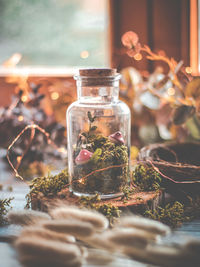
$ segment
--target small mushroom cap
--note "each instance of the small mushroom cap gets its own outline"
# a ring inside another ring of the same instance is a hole
[[[118,131],[114,133],[109,136],[109,138],[112,142],[117,143],[124,144],[124,140],[121,132],[119,131]]]
[[[75,160],[75,162],[77,165],[81,165],[87,163],[90,159],[92,157],[93,153],[85,149],[82,149],[79,153]]]

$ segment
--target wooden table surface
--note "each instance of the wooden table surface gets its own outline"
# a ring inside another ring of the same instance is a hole
[[[3,186],[3,190],[0,193],[0,199],[14,197],[14,199],[11,204],[14,210],[19,210],[24,209],[26,202],[25,197],[29,190],[28,185],[18,179],[14,178],[13,174],[11,170],[6,163],[0,160],[0,182]],[[18,262],[16,253],[14,249],[8,242],[2,241],[4,237],[8,237],[11,235],[15,235],[22,229],[18,226],[10,225],[12,226],[0,227],[0,267],[21,267],[20,263]],[[181,233],[188,234],[195,237],[200,239],[200,220],[199,220],[183,224],[180,228],[176,230],[171,238],[173,239],[173,236],[176,240],[177,233]],[[120,257],[116,257],[116,260],[109,266],[114,267],[140,267],[149,266],[149,265],[138,262],[124,258]],[[12,186],[13,190],[11,193],[9,190],[8,186]],[[0,157],[3,156],[0,149]],[[91,264],[86,266],[92,266]]]

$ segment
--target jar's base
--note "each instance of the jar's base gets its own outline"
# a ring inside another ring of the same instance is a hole
[[[102,200],[105,199],[110,199],[119,197],[123,196],[123,192],[117,192],[119,193],[105,194],[98,193],[100,197]],[[95,197],[96,194],[92,194],[79,192],[73,191],[71,188],[70,190],[75,196],[82,197]]]

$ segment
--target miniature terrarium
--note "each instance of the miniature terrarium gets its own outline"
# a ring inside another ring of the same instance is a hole
[[[130,112],[128,106],[118,99],[120,74],[116,73],[116,69],[81,69],[75,78],[77,82],[78,96],[78,100],[70,105],[67,111],[67,125],[68,147],[68,167],[70,182],[70,189],[75,195],[84,196],[91,196],[96,194],[100,194],[101,198],[110,198],[122,195],[123,188],[129,183],[129,158],[130,136]]]

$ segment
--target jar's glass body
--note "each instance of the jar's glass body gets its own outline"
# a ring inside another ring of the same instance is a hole
[[[87,85],[91,83],[84,84],[80,76],[77,78],[78,96],[78,100],[70,105],[67,111],[67,125],[68,147],[68,168],[70,180],[70,187],[74,194],[79,195],[91,196],[97,193],[103,198],[111,198],[122,194],[122,191],[129,181],[129,167],[130,133],[130,111],[127,105],[118,99],[119,87],[119,74],[118,77],[112,77],[113,81],[111,83],[97,82],[97,84]]]

